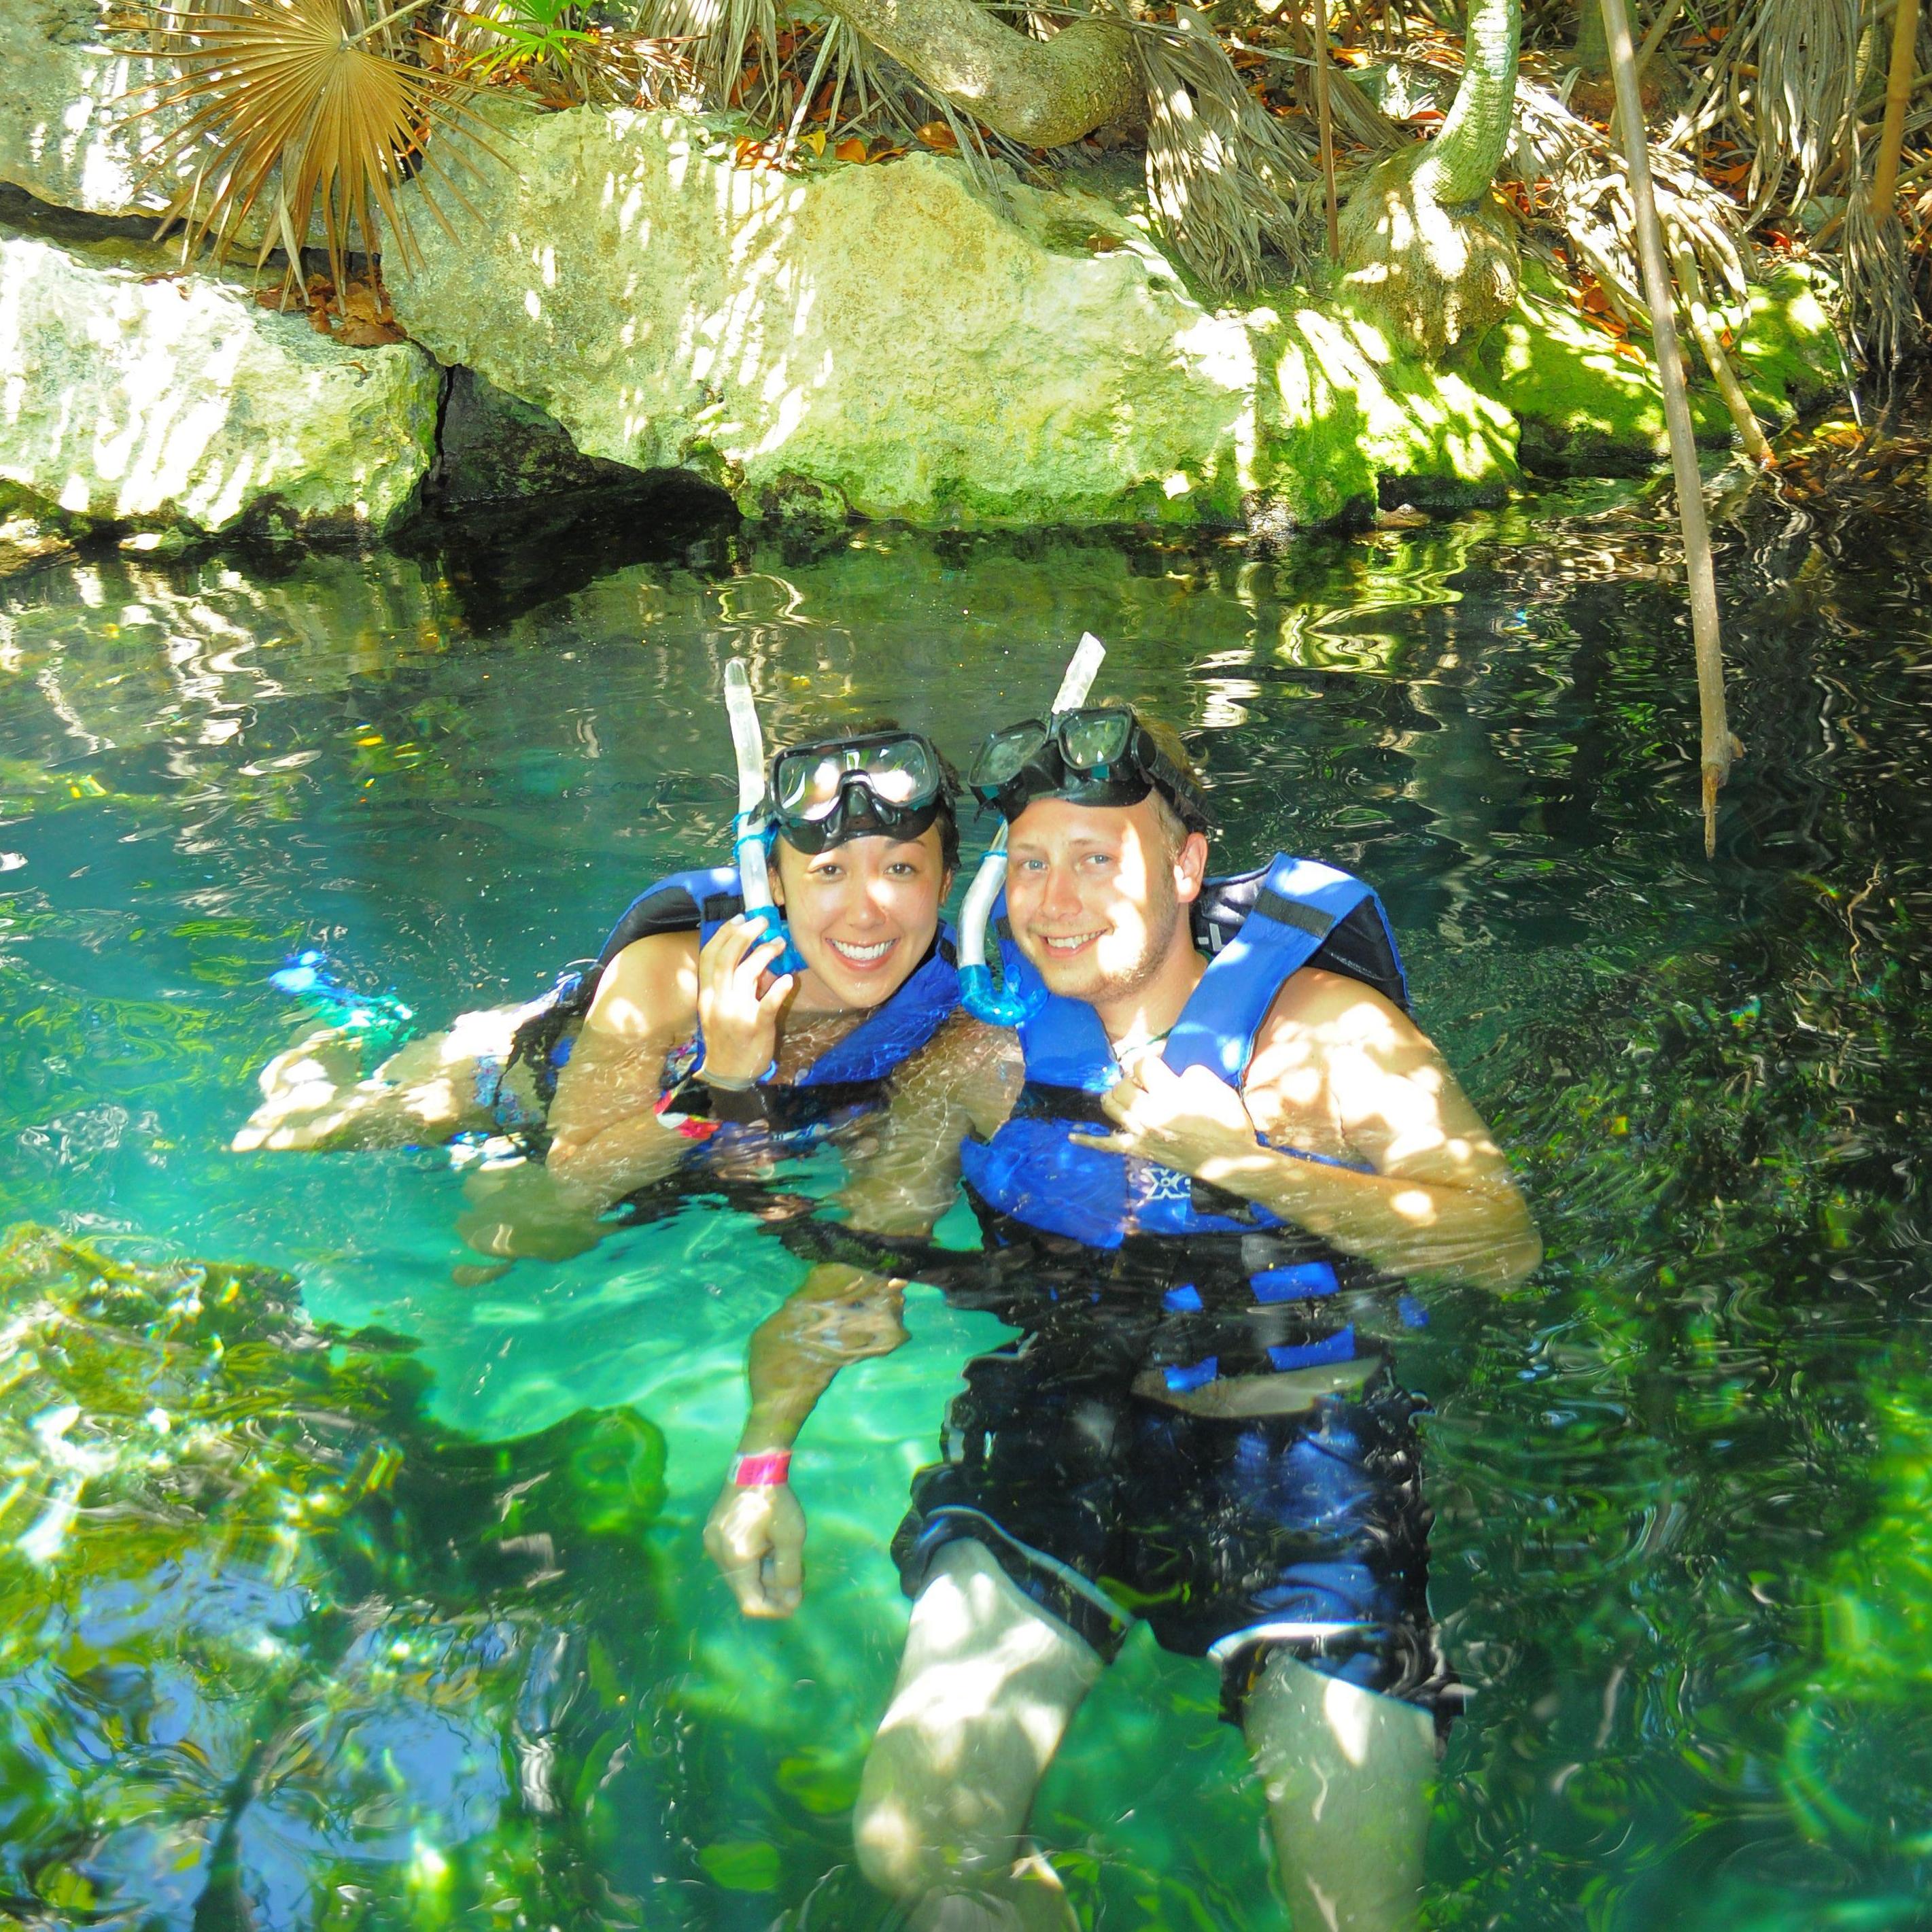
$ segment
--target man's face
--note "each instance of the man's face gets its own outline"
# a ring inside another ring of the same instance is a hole
[[[1100,807],[1043,798],[1030,804],[1010,826],[1006,890],[1009,920],[1019,948],[1055,994],[1099,1005],[1130,994],[1155,977],[1178,946],[1192,946],[1184,908],[1197,896],[1206,864],[1207,843],[1198,834],[1189,836],[1178,853],[1171,848],[1150,797],[1130,807]]]
[[[801,957],[839,1006],[867,1009],[884,1003],[909,977],[933,942],[948,881],[942,858],[940,831],[935,825],[914,840],[902,842],[878,836],[850,839],[809,857],[780,840],[776,850],[777,875],[787,922]]]

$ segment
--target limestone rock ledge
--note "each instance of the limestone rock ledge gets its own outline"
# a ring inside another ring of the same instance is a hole
[[[274,535],[389,524],[411,501],[434,458],[440,373],[410,344],[349,350],[321,338],[302,316],[282,316],[255,304],[245,287],[209,274],[180,273],[174,254],[124,242],[70,240],[0,222],[0,481],[72,514],[110,523],[180,525],[212,532],[246,525]]]
[[[142,150],[154,146],[164,130],[154,117],[135,118],[142,102],[133,97],[151,80],[154,64],[136,54],[134,36],[110,32],[100,0],[0,0],[0,178],[52,204],[104,216],[151,214],[163,208],[191,171],[184,162],[166,176],[151,170]]]
[[[1442,500],[1498,492],[1516,474],[1514,417],[1461,375],[1401,362],[1372,326],[1290,300],[1238,315],[1208,311],[1142,233],[1108,203],[1082,193],[982,184],[960,162],[918,154],[886,166],[832,167],[801,176],[735,166],[730,143],[705,122],[671,115],[590,108],[543,114],[493,103],[493,143],[506,158],[472,191],[482,220],[460,221],[455,240],[418,221],[419,266],[386,265],[395,314],[415,340],[556,418],[583,453],[646,471],[684,470],[726,488],[747,513],[895,518],[926,525],[1137,522],[1312,524],[1373,509],[1378,483],[1411,478]]]

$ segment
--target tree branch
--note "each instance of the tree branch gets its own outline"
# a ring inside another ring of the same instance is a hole
[[[1111,123],[1138,118],[1144,110],[1142,90],[1126,28],[1097,18],[1077,20],[1046,41],[1020,33],[971,0],[826,0],[830,10],[961,110],[1024,146],[1046,147],[1070,142]]]

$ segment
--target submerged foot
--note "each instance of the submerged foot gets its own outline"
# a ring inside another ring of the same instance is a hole
[[[258,1078],[264,1099],[230,1143],[233,1151],[311,1148],[320,1145],[343,1126],[351,1111],[347,1103],[362,1078],[363,1058],[361,1040],[345,1028],[330,1027],[317,1030],[267,1063]]]

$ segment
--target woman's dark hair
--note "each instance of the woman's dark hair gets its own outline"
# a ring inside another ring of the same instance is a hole
[[[878,734],[898,733],[919,738],[931,753],[941,774],[941,790],[934,823],[940,832],[943,866],[948,874],[958,871],[960,849],[960,834],[956,812],[956,801],[964,796],[964,788],[957,770],[926,734],[910,731],[892,716],[878,716],[800,737],[796,742],[809,745],[831,744]]]

